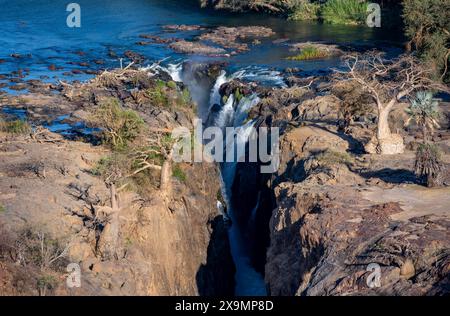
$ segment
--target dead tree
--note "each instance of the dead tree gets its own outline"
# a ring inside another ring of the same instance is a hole
[[[382,53],[376,52],[371,52],[364,54],[354,54],[345,56],[344,60],[347,70],[344,71],[336,70],[336,79],[356,82],[363,90],[369,94],[376,104],[378,113],[377,133],[373,140],[366,146],[366,150],[370,153],[387,154],[398,154],[404,152],[404,143],[401,135],[391,133],[389,125],[389,115],[392,109],[403,99],[420,90],[431,90],[448,91],[449,88],[437,82],[432,79],[432,70],[425,67],[417,58],[412,55],[403,55],[398,58],[392,59],[386,59]]]

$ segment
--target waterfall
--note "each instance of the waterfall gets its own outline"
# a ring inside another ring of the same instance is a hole
[[[173,81],[178,82],[182,82],[182,79],[181,74],[182,76],[183,63],[181,62],[177,64],[169,64],[167,68],[168,72],[171,77]]]
[[[227,82],[228,82],[229,79],[227,79],[226,74],[226,72],[222,70],[215,83],[210,95],[210,108],[215,104],[220,104],[221,102],[221,98],[220,93],[219,91],[221,86]]]
[[[234,126],[237,127],[242,125],[247,118],[248,114],[248,111],[259,103],[260,99],[259,98],[256,94],[250,95],[252,96],[242,98],[236,110],[236,112],[234,116]]]
[[[247,121],[248,113],[251,108],[258,104],[260,100],[256,94],[243,97],[237,102],[235,95],[230,95],[223,105],[220,90],[222,85],[234,79],[249,80],[263,80],[275,86],[281,86],[285,85],[278,72],[257,68],[239,70],[227,76],[226,71],[221,71],[209,93],[205,95],[208,99],[204,106],[200,107],[199,117],[207,117],[212,116],[212,120],[207,119],[209,123],[225,130],[227,126],[237,128],[236,134],[225,139],[225,148],[230,144],[236,148],[247,143],[255,124],[253,120]],[[236,267],[235,281],[236,283],[235,294],[245,296],[263,296],[267,295],[264,278],[251,264],[249,243],[243,235],[242,227],[238,223],[236,214],[232,204],[232,186],[235,178],[238,156],[234,162],[226,162],[221,164],[220,168],[222,187],[222,193],[228,207],[227,212],[224,216],[224,220],[231,220],[232,224],[229,229],[230,250]],[[188,73],[182,74],[183,67],[180,63],[166,67],[157,66],[156,68],[166,71],[176,81],[183,79],[192,81],[192,76]],[[204,95],[204,91],[199,91],[201,87],[195,82],[184,82],[189,88],[194,98],[198,94]],[[224,207],[219,201],[217,205],[219,212],[224,213]],[[254,220],[256,208],[250,217]],[[254,224],[249,222],[246,226]]]
[[[141,70],[149,72],[164,72],[168,74],[172,79],[173,81],[178,82],[182,82],[182,78],[183,62],[182,62],[175,64],[168,64],[167,67],[162,66],[158,63],[154,63],[148,66],[140,68]]]
[[[263,296],[267,295],[263,276],[254,269],[251,263],[247,244],[241,232],[241,228],[237,223],[236,215],[231,202],[232,192],[232,187],[236,172],[238,156],[234,162],[226,162],[221,164],[222,188],[223,194],[228,206],[228,215],[233,223],[229,230],[230,249],[236,268],[235,282],[236,282],[235,294],[239,296]],[[234,106],[235,100],[234,96],[230,95],[227,101],[222,108],[215,122],[215,125],[224,129],[229,126],[237,128],[236,137],[232,136],[225,139],[225,148],[229,143],[234,144],[235,149],[239,146],[247,143],[253,129],[255,122],[251,121],[243,124],[247,118],[248,110],[259,102],[259,98],[255,95],[242,98],[236,107]],[[224,80],[221,77],[220,81]],[[218,88],[215,85],[214,89]]]
[[[228,99],[227,101],[222,108],[215,120],[215,124],[214,125],[222,128],[225,129],[225,127],[230,126],[230,122],[232,122],[232,119],[234,115],[234,97],[232,94]]]
[[[231,202],[232,194],[232,187],[236,172],[238,156],[234,162],[226,162],[221,164],[222,187],[223,195],[228,206],[228,215],[232,222],[229,232],[230,248],[236,269],[235,279],[236,285],[235,290],[235,294],[239,296],[263,296],[267,295],[263,276],[254,269],[252,265],[249,253],[248,244],[242,233],[241,228],[237,221],[235,211]],[[255,122],[251,121],[244,123],[247,119],[248,115],[248,111],[260,101],[257,95],[253,95],[242,97],[237,104],[234,95],[230,95],[225,103],[217,114],[214,121],[214,125],[224,129],[227,127],[237,127],[236,136],[231,135],[225,139],[225,148],[231,144],[236,148],[247,143],[253,129]],[[254,71],[249,73],[245,70],[240,70],[227,77],[226,72],[222,71],[218,77],[211,91],[210,98],[210,110],[216,104],[221,104],[220,87],[224,84],[235,79],[245,79],[249,76],[255,78],[256,74]]]
[[[235,290],[235,294],[239,296],[263,296],[267,295],[263,276],[254,269],[251,263],[247,243],[241,232],[241,228],[237,223],[236,215],[231,202],[232,190],[231,190],[235,177],[237,162],[230,162],[221,164],[221,172],[223,184],[223,195],[229,207],[228,214],[233,224],[231,226],[229,230],[229,237],[231,253],[235,264],[236,270],[235,280],[236,284]],[[236,138],[235,147],[247,142],[255,122],[251,121],[240,127]],[[233,140],[226,140],[228,142]]]

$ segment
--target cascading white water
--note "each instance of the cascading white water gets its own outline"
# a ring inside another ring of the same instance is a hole
[[[171,77],[173,81],[178,82],[182,82],[182,78],[183,62],[182,62],[175,64],[168,64],[167,67],[161,66],[159,62],[157,64],[156,62],[148,66],[144,67],[140,69],[149,72],[157,72],[155,73],[163,72],[167,73]]]
[[[231,252],[236,268],[235,283],[236,281],[235,294],[243,296],[266,296],[266,291],[265,284],[263,276],[254,269],[251,263],[247,244],[244,239],[240,227],[237,223],[236,215],[231,202],[232,192],[232,187],[236,172],[237,162],[230,162],[226,162],[221,165],[221,172],[223,184],[223,194],[228,206],[228,214],[234,224],[232,224],[229,230],[229,236]],[[236,148],[247,142],[253,130],[254,121],[250,121],[242,125],[247,117],[247,112],[250,108],[258,103],[259,99],[255,94],[250,97],[246,97],[242,98],[234,111],[234,97],[230,96],[219,115],[220,120],[216,121],[221,123],[225,122],[226,125],[217,125],[222,128],[233,126],[238,128],[236,137],[232,137],[225,139],[225,144],[233,143]],[[240,157],[235,157],[237,161]]]
[[[210,108],[215,104],[220,104],[221,100],[220,92],[219,91],[221,86],[230,80],[226,78],[226,72],[222,70],[220,74],[217,78],[210,95]]]
[[[259,98],[256,94],[254,94],[249,97],[243,97],[240,102],[238,108],[237,106],[236,112],[234,115],[234,122],[233,122],[235,127],[241,126],[244,123],[248,116],[248,111],[259,103],[260,99]]]
[[[250,81],[254,81],[266,84],[270,86],[279,87],[283,87],[281,88],[287,87],[283,75],[279,71],[261,68],[262,67],[250,66],[238,72],[239,73],[243,73],[241,77]]]
[[[167,68],[168,72],[171,77],[173,81],[178,82],[182,82],[182,79],[181,74],[182,76],[183,63],[181,62],[177,64],[169,64]]]
[[[237,162],[225,162],[221,164],[222,188],[223,194],[228,206],[228,215],[234,224],[232,224],[229,230],[229,236],[231,253],[236,267],[235,281],[236,283],[235,294],[245,296],[263,296],[267,295],[264,278],[260,273],[256,271],[252,265],[250,257],[249,245],[242,233],[240,225],[238,225],[236,215],[231,202],[232,194],[232,187],[236,172]],[[247,119],[249,110],[256,105],[260,100],[256,94],[242,98],[236,106],[234,95],[230,95],[218,114],[217,113],[213,124],[223,129],[227,127],[234,127],[238,129],[236,137],[231,136],[230,139],[225,139],[225,147],[231,142],[236,148],[247,143],[253,129],[255,122],[251,121],[244,123]],[[258,74],[263,79],[267,80],[268,71],[251,71],[241,70],[227,76],[224,70],[218,77],[212,89],[210,96],[210,110],[213,105],[221,103],[220,87],[224,84],[235,79],[259,79]],[[281,81],[278,80],[278,73],[271,73],[277,85],[281,85]],[[237,161],[239,157],[235,157]]]
[[[254,269],[251,263],[248,246],[237,223],[236,215],[231,202],[232,191],[231,189],[235,178],[237,162],[226,162],[221,165],[221,172],[223,184],[223,194],[228,206],[228,214],[233,224],[231,226],[229,230],[229,237],[231,253],[234,261],[236,270],[235,279],[236,284],[235,289],[235,294],[239,296],[263,296],[267,295],[263,276]],[[246,142],[250,136],[254,122],[251,121],[240,127],[234,143],[236,147]],[[228,142],[233,140],[226,140]]]
[[[249,244],[245,239],[242,233],[240,225],[238,225],[236,215],[231,202],[232,194],[232,187],[236,172],[237,162],[240,157],[236,157],[235,162],[226,162],[221,164],[222,193],[228,206],[227,217],[231,218],[232,224],[229,230],[230,249],[235,265],[236,270],[235,279],[236,284],[235,291],[235,295],[250,296],[263,296],[267,295],[264,278],[252,265],[250,257]],[[239,146],[245,145],[252,133],[255,122],[251,121],[246,122],[248,115],[248,111],[257,104],[260,100],[256,94],[241,98],[237,104],[234,95],[230,95],[220,111],[213,113],[214,117],[212,121],[213,125],[224,129],[227,127],[233,127],[237,128],[236,135],[225,140],[225,151],[230,141],[234,145],[235,149]],[[222,104],[221,100],[220,89],[222,85],[234,79],[243,79],[262,80],[268,82],[274,86],[285,86],[284,82],[278,72],[261,69],[252,69],[238,71],[228,76],[225,71],[221,72],[211,90],[209,96],[209,105],[204,109],[209,109],[209,113],[199,113],[199,116],[207,117],[212,111],[213,106]],[[170,65],[167,68],[157,65],[158,70],[163,70],[170,74],[174,81],[179,81],[190,76],[182,76],[182,64]],[[218,201],[218,207],[219,211],[223,212],[223,205]],[[252,213],[251,218],[254,220],[256,209]],[[189,86],[189,82],[184,83]]]
[[[234,97],[235,96],[231,95],[226,102],[217,116],[214,122],[214,125],[219,127],[224,128],[231,125],[230,124],[234,116]]]

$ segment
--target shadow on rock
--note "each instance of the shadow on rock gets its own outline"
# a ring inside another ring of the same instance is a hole
[[[231,255],[227,229],[222,216],[218,216],[209,222],[212,231],[210,240],[207,251],[207,262],[199,267],[196,277],[199,296],[229,296],[234,294],[235,281],[234,283],[235,268],[233,260]]]
[[[405,169],[397,169],[397,170],[389,168],[385,168],[383,169],[374,171],[364,172],[360,173],[361,176],[367,179],[377,178],[387,183],[395,184],[410,183],[420,183],[420,178],[419,180],[413,171]]]

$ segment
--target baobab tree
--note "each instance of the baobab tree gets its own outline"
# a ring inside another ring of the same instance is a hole
[[[150,132],[150,136],[146,140],[149,145],[146,149],[133,151],[131,155],[133,159],[139,167],[127,176],[130,177],[134,176],[148,169],[155,170],[160,172],[160,182],[159,189],[164,200],[167,204],[170,202],[172,195],[172,185],[171,181],[172,173],[172,158],[174,149],[173,145],[175,141],[171,138],[170,133],[173,132],[169,129],[153,128],[149,128]],[[152,161],[155,156],[160,156],[163,158],[163,162],[161,166],[152,162]]]
[[[363,54],[351,54],[344,57],[344,61],[347,68],[346,71],[336,70],[337,79],[356,82],[361,89],[368,93],[376,104],[378,114],[377,133],[370,143],[366,145],[366,151],[370,153],[387,154],[398,154],[404,152],[404,143],[401,135],[392,133],[389,126],[389,115],[393,108],[402,100],[410,96],[417,91],[424,90],[448,91],[448,87],[437,82],[432,79],[433,74],[431,69],[422,64],[417,58],[412,55],[403,55],[394,59],[386,59],[383,53],[377,52],[370,52]]]

